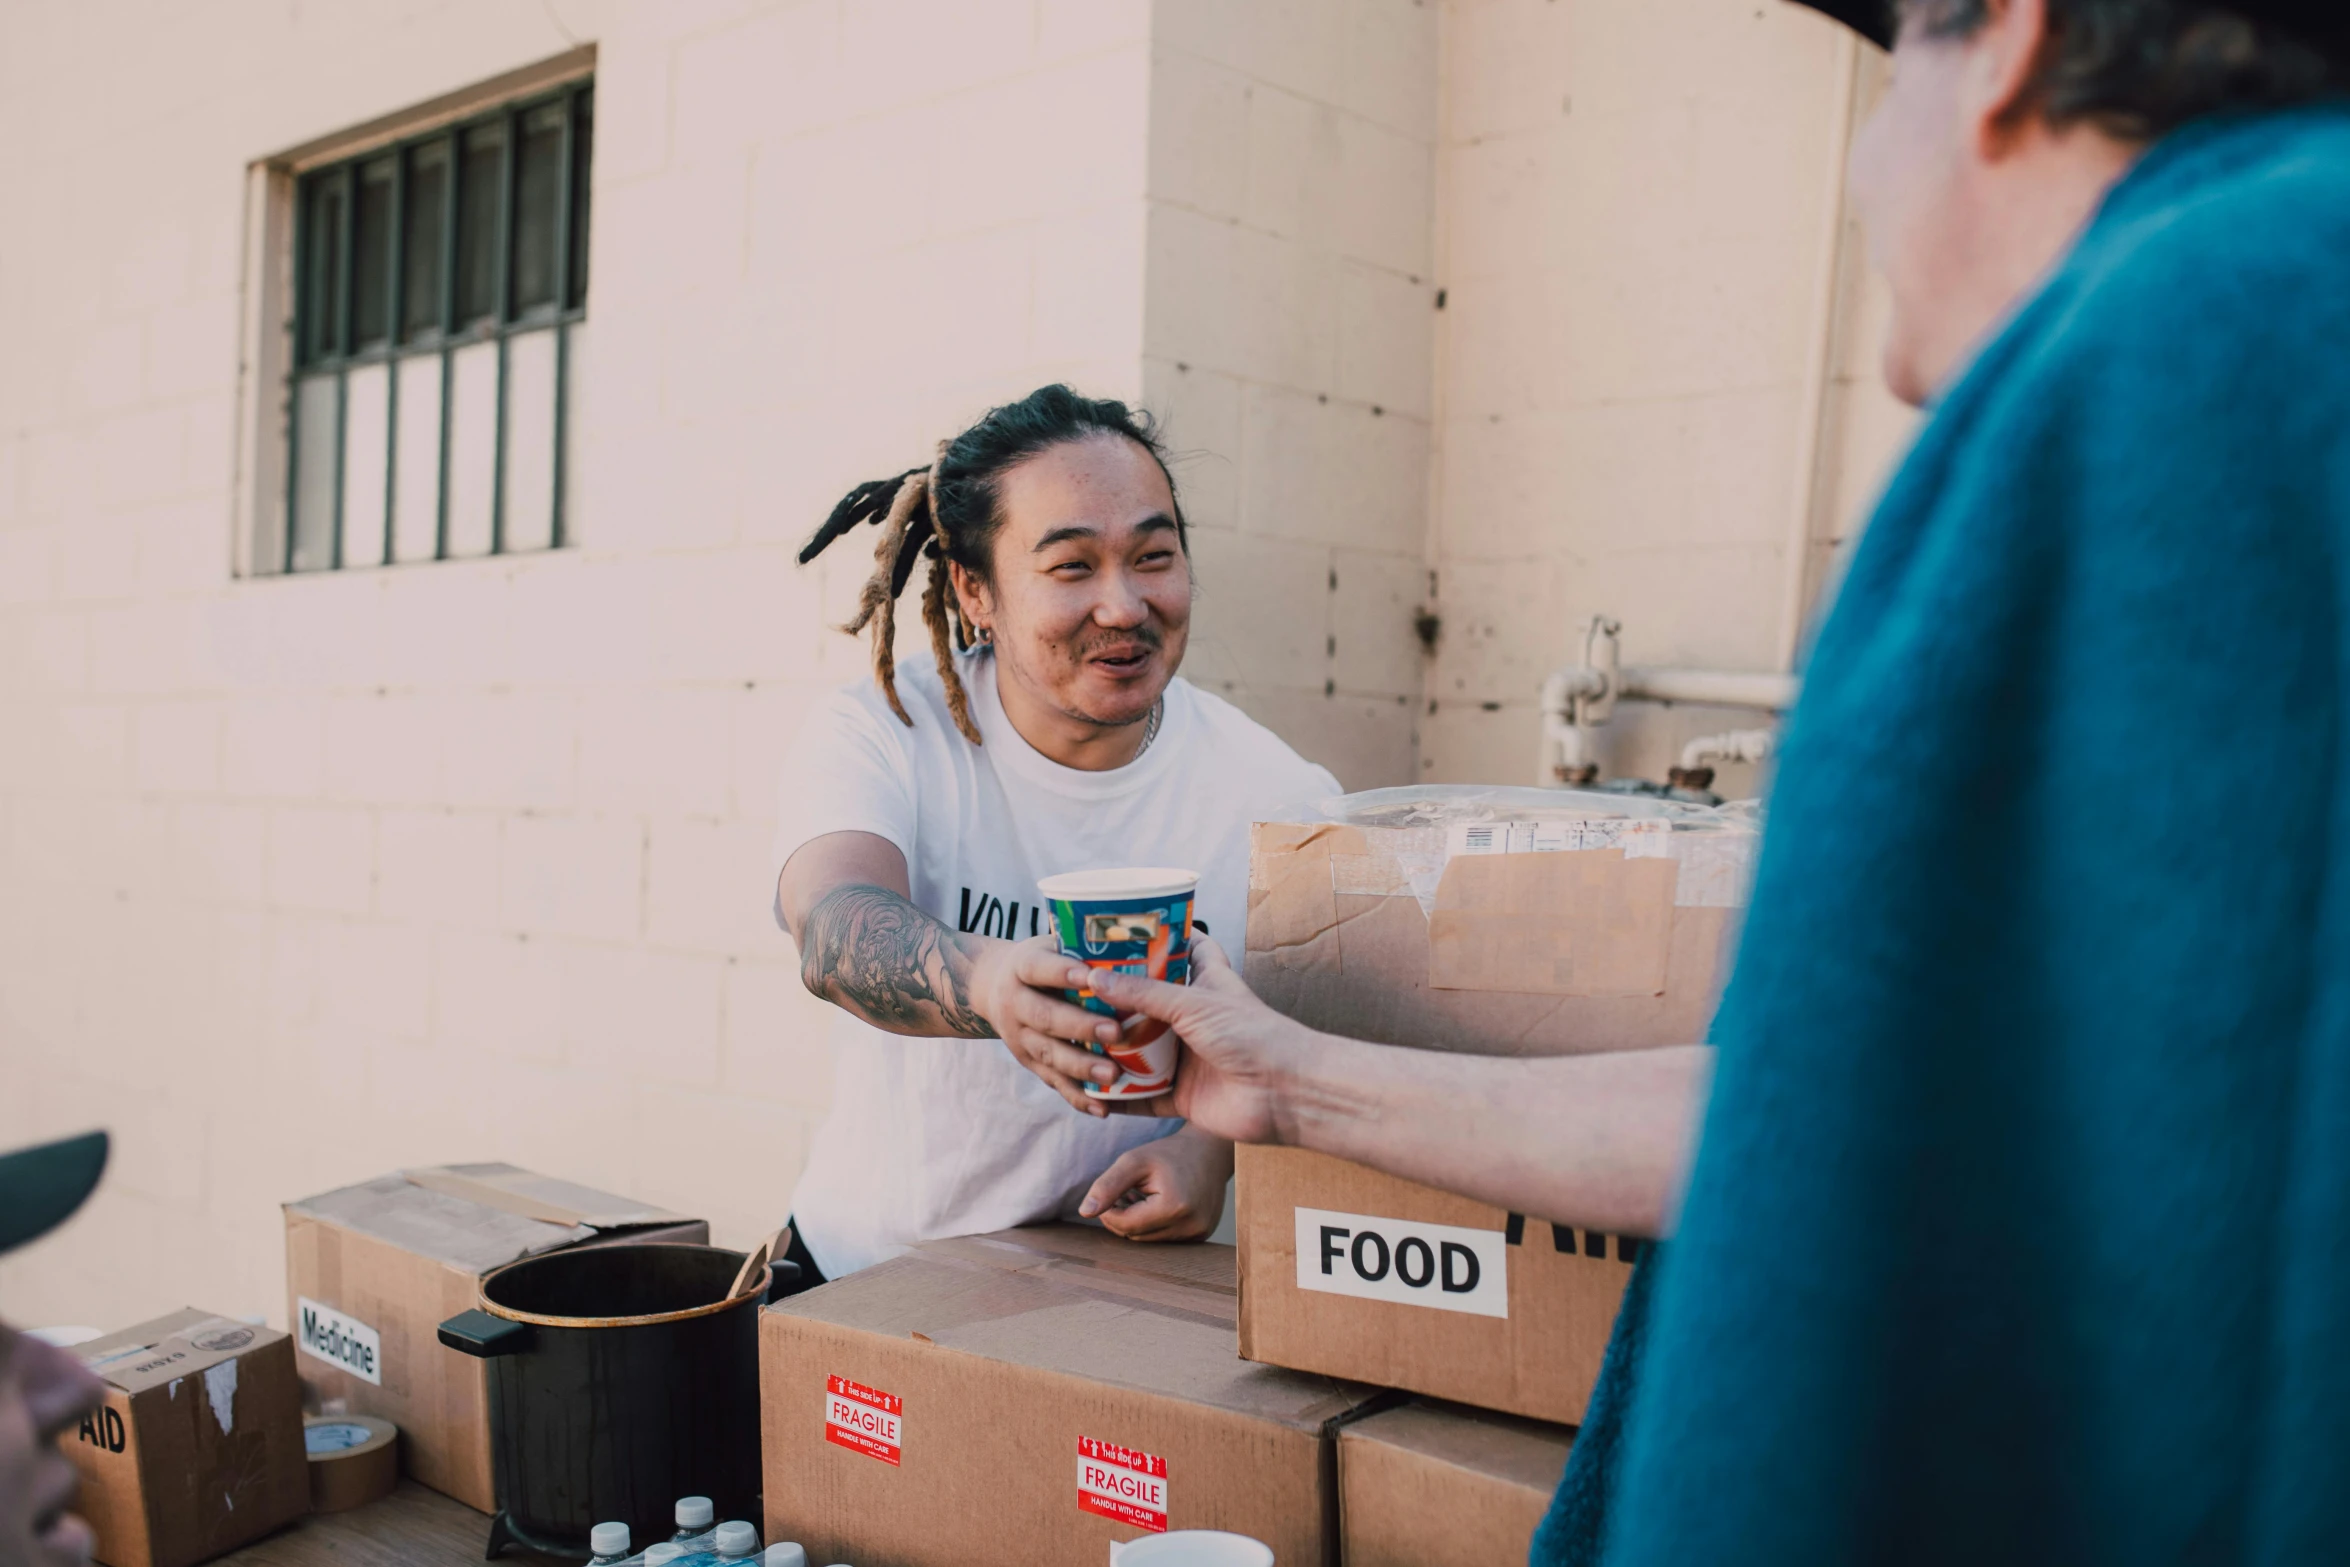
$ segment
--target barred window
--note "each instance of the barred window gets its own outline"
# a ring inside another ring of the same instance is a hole
[[[294,189],[284,571],[304,572],[541,550],[563,546],[570,471],[568,391],[584,348],[593,86],[581,80],[301,174]]]

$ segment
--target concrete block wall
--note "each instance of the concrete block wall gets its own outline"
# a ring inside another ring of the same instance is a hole
[[[778,1223],[829,1088],[820,1009],[767,915],[769,798],[782,748],[815,692],[866,675],[863,644],[833,633],[871,562],[854,543],[803,572],[793,551],[850,483],[913,465],[980,408],[1054,378],[1156,408],[1177,448],[1202,585],[1189,675],[1239,702],[1357,789],[1419,777],[1519,781],[1532,769],[1535,689],[1596,609],[1623,616],[1634,661],[1768,665],[1791,541],[1803,366],[1835,332],[1810,581],[1822,582],[1905,422],[1872,389],[1880,305],[1847,255],[1825,326],[1809,306],[1828,211],[1836,46],[1807,18],[1737,0],[488,0],[462,7],[398,0],[256,12],[100,0],[0,12],[0,209],[41,242],[0,257],[0,1144],[108,1124],[121,1151],[94,1210],[63,1234],[0,1264],[0,1317],[116,1326],[182,1303],[283,1316],[280,1202],[407,1164],[502,1157],[707,1215],[736,1243]],[[249,164],[587,43],[598,49],[592,285],[577,350],[575,548],[527,557],[240,581],[234,488],[260,437],[237,427]],[[1696,715],[1629,712],[1612,737],[1622,770],[1655,771]],[[1432,662],[1412,626],[1432,606],[1445,626]]]
[[[1823,332],[1837,343],[1815,500],[1822,546],[1849,535],[1912,426],[1876,382],[1873,359],[1881,330],[1854,234],[1836,224],[1837,108],[1857,58],[1839,30],[1797,7],[1732,0],[1445,0],[1438,251],[1447,307],[1439,314],[1432,557],[1443,629],[1421,726],[1423,777],[1534,783],[1540,682],[1550,670],[1579,661],[1592,615],[1621,619],[1627,663],[1739,669],[1779,668],[1789,549],[1800,549],[1801,431]],[[1757,722],[1753,714],[1626,705],[1601,737],[1608,772],[1660,778],[1688,737]],[[1830,319],[1816,308],[1822,268],[1836,269]],[[1804,577],[1815,593],[1827,576],[1825,547]],[[1751,771],[1730,769],[1723,787],[1750,790]]]
[[[1153,9],[1144,371],[1146,399],[1165,414],[1175,447],[1196,454],[1177,469],[1195,534],[1201,614],[1186,673],[1271,725],[1355,790],[1411,780],[1424,671],[1412,619],[1426,599],[1427,474],[1434,395],[1434,168],[1439,76],[1437,7],[1428,0],[1165,0]]]
[[[223,13],[125,2],[10,11],[0,37],[0,198],[42,245],[10,249],[0,301],[0,827],[0,1146],[102,1123],[118,1134],[115,1171],[83,1220],[0,1266],[0,1315],[114,1327],[186,1302],[283,1318],[281,1202],[408,1164],[501,1157],[712,1217],[721,1239],[745,1242],[779,1222],[829,1087],[823,1023],[767,913],[772,792],[781,750],[813,693],[865,671],[862,647],[831,632],[871,561],[856,547],[803,572],[791,555],[843,489],[914,462],[975,410],[1051,379],[1141,396],[1151,9],[1139,0],[805,0],[792,4],[492,0],[457,8],[408,1]],[[577,548],[531,556],[249,581],[231,576],[245,168],[256,159],[561,53],[597,44],[592,279],[578,390]]]

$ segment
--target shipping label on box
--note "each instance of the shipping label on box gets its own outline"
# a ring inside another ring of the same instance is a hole
[[[64,1450],[82,1475],[79,1509],[98,1535],[97,1559],[109,1567],[187,1567],[259,1538],[308,1511],[310,1489],[292,1342],[287,1334],[190,1309],[79,1346],[76,1352],[105,1385],[104,1403],[82,1420]]]
[[[1333,1429],[1374,1390],[1243,1362],[1235,1353],[1232,1248],[1206,1245],[1138,1246],[1091,1227],[1049,1226],[921,1246],[909,1254],[782,1302],[760,1317],[768,1537],[801,1541],[816,1560],[888,1561],[903,1567],[1099,1567],[1112,1543],[1171,1529],[1226,1528],[1267,1541],[1281,1562],[1322,1563],[1334,1548]]]
[[[486,1364],[438,1343],[437,1324],[476,1305],[480,1277],[505,1263],[561,1248],[623,1240],[707,1243],[707,1224],[617,1196],[502,1164],[467,1164],[403,1171],[286,1206],[288,1294],[300,1375],[313,1406],[386,1419],[402,1429],[401,1464],[408,1475],[485,1513],[495,1508],[488,1420]]]

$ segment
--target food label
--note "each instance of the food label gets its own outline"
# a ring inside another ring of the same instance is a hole
[[[1078,1508],[1151,1532],[1167,1531],[1168,1488],[1166,1463],[1161,1457],[1083,1436],[1078,1439]]]
[[[1298,1207],[1294,1210],[1297,1281],[1299,1289],[1506,1319],[1509,1314],[1507,1239],[1503,1232]]]
[[[382,1354],[379,1334],[369,1325],[307,1298],[297,1297],[297,1343],[301,1350],[371,1384],[382,1385]]]
[[[903,1403],[899,1397],[838,1376],[828,1375],[825,1405],[826,1441],[895,1466],[901,1463]]]

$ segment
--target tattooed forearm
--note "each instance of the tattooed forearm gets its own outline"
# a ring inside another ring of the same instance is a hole
[[[873,885],[853,884],[835,888],[811,910],[800,933],[803,979],[810,990],[892,1032],[988,1038],[996,1031],[970,1004],[970,963],[954,932],[895,892]]]

